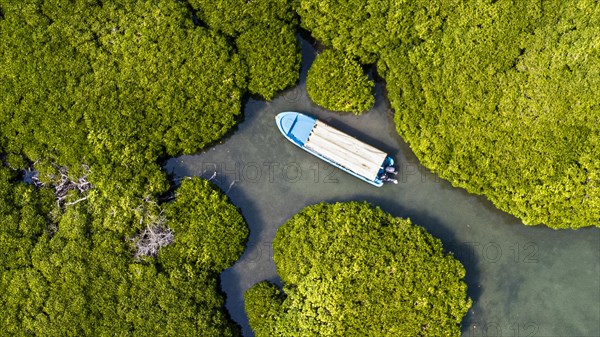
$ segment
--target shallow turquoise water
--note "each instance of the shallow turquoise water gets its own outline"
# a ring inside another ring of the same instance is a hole
[[[395,132],[390,107],[377,86],[377,102],[372,111],[360,117],[333,113],[317,107],[307,98],[303,80],[298,86],[285,92],[270,102],[250,100],[245,108],[245,120],[230,137],[203,153],[170,159],[165,168],[177,176],[199,176],[210,179],[222,188],[243,213],[251,231],[246,251],[237,263],[222,274],[222,287],[227,296],[227,307],[234,319],[243,326],[245,336],[252,336],[243,307],[243,292],[254,284],[265,279],[279,283],[272,257],[271,245],[278,227],[305,206],[324,201],[366,200],[397,216],[409,218],[443,241],[445,249],[454,253],[467,269],[466,281],[474,304],[463,322],[463,336],[600,336],[600,232],[597,228],[555,231],[542,226],[526,227],[519,220],[498,210],[483,197],[469,194],[432,174],[420,165],[408,146]],[[282,111],[297,111],[311,114],[346,132],[393,155],[399,163],[399,184],[376,188],[334,168],[298,148],[283,138],[275,124],[275,115]],[[312,49],[303,41],[303,75],[314,57]]]

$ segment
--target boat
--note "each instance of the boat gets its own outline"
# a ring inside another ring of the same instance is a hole
[[[322,121],[307,115],[297,112],[289,111],[279,113],[276,117],[277,127],[286,138],[297,146],[336,167],[372,185],[380,187],[386,182],[398,183],[397,181],[390,176],[397,173],[394,167],[394,159],[386,153],[328,125]]]

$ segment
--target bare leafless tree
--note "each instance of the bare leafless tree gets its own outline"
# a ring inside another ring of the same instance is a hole
[[[170,244],[174,241],[174,234],[167,226],[167,220],[164,211],[151,195],[149,195],[142,199],[141,204],[133,211],[140,217],[140,226],[145,224],[146,229],[138,235],[129,240],[135,242],[136,250],[134,256],[139,259],[143,256],[150,256],[155,257],[161,248]]]
[[[134,256],[137,258],[144,256],[150,256],[155,257],[161,248],[170,244],[174,241],[174,234],[169,228],[157,225],[154,225],[147,228],[134,239],[137,251]]]
[[[66,206],[73,205],[87,199],[87,191],[93,188],[93,185],[86,179],[90,171],[90,167],[84,164],[82,167],[84,174],[78,178],[70,178],[67,167],[59,167],[58,172],[58,177],[53,177],[55,182],[52,185],[58,204]],[[64,202],[70,191],[76,191],[82,197],[74,201],[68,202]]]
[[[76,204],[87,199],[87,193],[85,193],[94,187],[88,180],[88,175],[90,172],[90,167],[84,163],[82,166],[83,175],[77,178],[74,178],[70,176],[68,168],[64,166],[56,167],[58,173],[48,175],[48,183],[42,181],[39,176],[39,172],[32,168],[37,162],[24,170],[24,181],[33,184],[36,188],[47,187],[52,189],[57,200],[59,207],[64,206],[68,206]],[[77,200],[66,202],[66,199],[70,191],[76,191],[80,197]]]

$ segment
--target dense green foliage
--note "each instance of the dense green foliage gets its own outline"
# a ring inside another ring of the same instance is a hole
[[[166,217],[173,220],[168,225],[176,233],[176,244],[164,248],[159,257],[161,262],[173,268],[188,264],[193,268],[199,268],[206,272],[211,272],[213,277],[234,263],[243,251],[245,241],[248,235],[248,230],[242,217],[237,208],[229,202],[225,194],[209,181],[195,178],[184,181],[177,191],[175,202],[167,204]]]
[[[412,48],[390,51],[382,58],[391,102],[396,112],[396,122],[399,132],[404,135],[424,164],[454,184],[476,193],[483,193],[499,207],[521,218],[527,224],[543,223],[555,228],[574,228],[593,225],[600,226],[600,124],[600,47],[596,30],[600,22],[600,5],[587,2],[552,2],[544,4],[543,9],[530,3],[514,4],[501,1],[496,3],[476,2],[445,14],[446,28],[427,37],[425,42]]]
[[[274,23],[269,27],[261,25],[253,26],[241,34],[236,41],[239,51],[248,65],[249,76],[248,91],[258,94],[267,99],[271,99],[275,93],[296,83],[299,79],[300,65],[300,54],[295,29],[288,24]]]
[[[254,0],[250,1],[242,0],[189,0],[190,4],[198,10],[198,17],[212,28],[229,36],[236,36],[249,30],[256,25],[270,26],[282,23],[297,24],[297,15],[294,11],[295,0]]]
[[[32,186],[24,184],[11,184],[10,182],[14,177],[7,168],[0,166],[0,222],[2,230],[0,234],[0,269],[16,269],[31,266],[31,252],[39,237],[42,236],[48,220],[47,216],[50,212],[50,206],[54,201],[52,193],[46,190],[36,191]]]
[[[218,288],[218,275],[241,255],[248,232],[241,215],[211,183],[198,180],[184,181],[174,202],[163,204],[156,202],[170,186],[157,161],[171,155],[195,152],[221,139],[240,119],[242,98],[249,90],[267,97],[297,81],[300,58],[295,34],[297,19],[288,2],[262,2],[250,17],[240,18],[247,26],[233,29],[235,36],[220,28],[195,19],[195,10],[185,2],[168,0],[126,0],[104,1],[82,0],[0,0],[0,309],[0,335],[96,336],[101,335],[176,335],[239,336],[239,328],[228,320]],[[16,182],[25,168],[30,175],[39,172],[34,186]],[[150,245],[157,254],[139,253],[142,245]],[[164,234],[167,238],[158,244],[151,239]],[[251,38],[262,48],[251,48]]]
[[[418,27],[412,22],[418,22],[434,13],[439,4],[434,1],[366,0],[299,0],[298,12],[301,17],[301,25],[310,31],[315,38],[326,45],[343,52],[348,55],[359,57],[363,63],[372,63],[376,61],[380,52],[384,49],[412,41],[414,29],[426,29],[426,27]]]
[[[249,289],[245,296],[249,322],[257,337],[268,336],[460,336],[460,322],[472,303],[466,296],[466,286],[462,279],[465,275],[464,267],[450,255],[444,255],[441,242],[430,235],[422,228],[411,224],[409,220],[396,218],[365,203],[320,204],[306,208],[283,225],[278,231],[273,246],[277,270],[284,284],[284,295],[274,286],[267,283],[260,283]]]
[[[600,161],[596,159],[600,151],[600,51],[597,28],[600,23],[600,5],[593,1],[553,1],[515,3],[511,1],[425,1],[326,1],[301,0],[299,12],[304,26],[319,40],[367,63],[376,62],[380,73],[385,79],[398,131],[409,143],[423,164],[454,184],[474,193],[485,194],[496,206],[519,217],[527,224],[545,224],[554,228],[574,228],[593,225],[600,226]]]
[[[30,0],[21,2],[0,1],[4,18],[0,23],[0,147],[10,159],[11,166],[36,161],[39,171],[51,167],[53,162],[76,171],[83,162],[91,166],[91,180],[104,197],[128,194],[130,198],[163,192],[166,187],[164,177],[156,163],[157,159],[182,153],[193,153],[215,142],[234,126],[241,112],[241,100],[249,84],[251,91],[267,97],[296,82],[299,75],[299,54],[295,33],[295,14],[287,14],[290,5],[282,1],[278,6],[265,5],[255,11],[264,15],[262,27],[254,25],[238,38],[239,45],[215,29],[194,25],[192,13],[185,3],[171,0],[151,1],[112,1],[108,2],[60,0],[54,1]],[[261,47],[252,48],[251,39]]]
[[[198,10],[198,17],[214,30],[221,32],[236,39],[236,44],[240,54],[248,66],[249,70],[248,88],[251,93],[259,95],[267,99],[271,99],[275,93],[296,83],[299,79],[300,61],[300,54],[299,45],[296,38],[297,15],[294,10],[292,0],[190,0],[191,5]]]
[[[283,304],[285,298],[280,290],[274,285],[266,281],[263,281],[251,287],[244,295],[245,306],[248,317],[249,324],[256,336],[273,336],[275,331],[271,322],[275,322],[282,314],[285,307]],[[281,330],[279,335],[284,337],[284,330]],[[293,330],[293,326],[289,326],[287,330]]]
[[[307,76],[306,85],[307,92],[310,98],[317,104],[330,110],[352,112],[357,114],[369,110],[373,105],[375,100],[373,93],[374,82],[368,79],[360,64],[351,58],[346,56],[341,52],[330,49],[319,54],[311,66]]]
[[[225,38],[206,29],[194,26],[187,8],[182,3],[171,1],[112,1],[99,5],[94,2],[51,1],[3,2],[5,20],[0,21],[0,109],[1,144],[7,154],[24,155],[39,166],[52,161],[76,170],[83,162],[91,166],[93,183],[103,195],[111,198],[159,193],[167,186],[156,162],[157,158],[184,152],[194,152],[217,140],[234,125],[241,109],[241,98],[245,90],[246,68]]]
[[[175,201],[164,205],[169,220],[168,225],[175,233],[175,242],[161,250],[158,259],[146,258],[141,261],[134,260],[127,238],[111,230],[106,230],[99,219],[90,212],[88,203],[80,203],[59,213],[50,210],[54,202],[47,189],[36,191],[32,186],[11,182],[7,169],[0,168],[0,299],[1,336],[97,336],[101,335],[142,336],[152,335],[171,336],[192,335],[221,336],[240,336],[240,328],[229,321],[223,307],[224,300],[218,293],[218,275],[241,255],[248,232],[242,217],[217,188],[205,180],[195,179],[184,181],[177,191]],[[53,222],[58,224],[56,232],[50,230]]]

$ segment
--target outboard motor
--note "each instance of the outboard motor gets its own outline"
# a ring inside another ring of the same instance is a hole
[[[392,175],[397,175],[398,173],[393,166],[389,166],[385,167],[385,173],[394,174]]]

